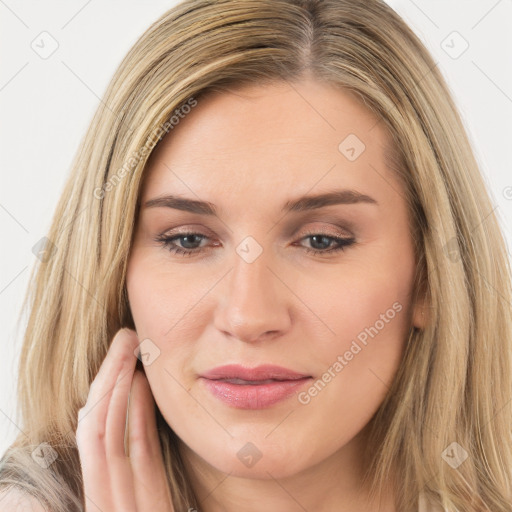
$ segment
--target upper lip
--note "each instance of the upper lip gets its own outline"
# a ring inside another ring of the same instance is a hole
[[[251,381],[266,380],[270,379],[279,380],[298,380],[306,377],[310,377],[310,375],[299,373],[286,368],[270,364],[266,364],[251,368],[236,364],[227,365],[216,367],[200,375],[200,376],[211,380],[232,379],[238,379]]]

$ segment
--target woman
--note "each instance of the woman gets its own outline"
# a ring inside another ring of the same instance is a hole
[[[21,355],[19,396],[26,433],[3,455],[0,478],[5,503],[39,501],[41,510],[163,510],[215,512],[219,510],[512,511],[511,394],[511,274],[504,240],[462,124],[445,83],[424,46],[400,18],[382,1],[300,0],[216,1],[190,0],[168,11],[143,34],[118,68],[79,151],[48,236],[55,249],[36,271],[30,302],[31,312]]]

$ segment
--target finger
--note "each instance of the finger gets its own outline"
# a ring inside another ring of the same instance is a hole
[[[107,411],[115,384],[123,368],[131,360],[126,354],[126,342],[128,337],[135,345],[136,333],[128,329],[121,329],[115,335],[105,358],[102,363],[96,376],[91,384],[87,400],[84,407],[80,409],[76,434],[77,440],[83,438],[84,444],[88,446],[87,453],[98,443],[103,444],[106,434],[106,423]]]
[[[112,390],[106,418],[106,424],[105,447],[107,456],[125,460],[124,439],[128,406],[128,401],[136,364],[137,358],[134,353],[136,346],[130,332],[127,331],[122,333],[120,338],[116,340],[118,344],[115,348],[112,355],[117,357],[122,363],[122,365]]]
[[[132,470],[124,449],[124,437],[128,406],[128,399],[133,379],[137,358],[134,353],[137,345],[131,331],[124,331],[116,341],[119,345],[114,348],[113,355],[117,355],[123,364],[113,387],[106,417],[105,438],[105,452],[110,475],[111,488],[112,496],[117,507],[121,510],[136,510],[135,505],[133,487],[133,477]]]
[[[130,399],[128,423],[128,434],[130,461],[133,473],[137,510],[163,510],[173,512],[172,502],[167,481],[161,449],[157,431],[155,413],[155,403],[149,384],[145,375],[142,371],[137,370],[134,375]]]
[[[131,361],[130,355],[126,349],[126,343],[127,339],[133,343],[133,351],[139,343],[135,331],[125,328],[118,331],[114,337],[105,358],[102,363],[98,372],[90,386],[89,394],[86,403],[80,416],[84,417],[102,401],[103,411],[106,413],[111,395],[117,380],[121,371],[126,364]]]
[[[112,503],[112,483],[111,474],[105,448],[105,441],[107,429],[106,422],[110,401],[116,382],[122,374],[122,370],[130,361],[126,345],[136,346],[136,333],[127,329],[121,329],[115,336],[97,375],[91,385],[87,401],[83,408],[79,412],[79,418],[76,435],[84,480],[84,489],[91,502],[100,507],[110,507]]]

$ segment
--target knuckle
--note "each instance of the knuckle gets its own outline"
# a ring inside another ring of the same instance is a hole
[[[106,435],[105,427],[99,421],[94,421],[94,417],[90,417],[79,412],[79,416],[80,418],[78,422],[75,435],[78,447],[83,446],[91,447],[93,445],[100,445],[104,443]]]
[[[144,432],[136,431],[138,432],[130,432],[129,437],[130,444],[137,447],[138,453],[149,455],[151,452],[151,445],[147,436]]]

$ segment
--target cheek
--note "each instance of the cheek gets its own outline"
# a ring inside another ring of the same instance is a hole
[[[310,341],[310,364],[318,370],[311,385],[300,392],[297,397],[298,409],[294,415],[296,427],[304,430],[309,438],[315,440],[311,449],[311,458],[319,450],[341,446],[362,430],[382,404],[401,362],[405,338],[408,332],[407,301],[408,289],[390,281],[389,275],[370,275],[367,271],[364,278],[354,274],[339,281],[345,285],[330,291],[327,297],[315,288],[309,287],[308,305],[333,330],[334,334],[324,327],[318,330],[318,322],[301,322],[302,339]],[[318,432],[322,432],[322,440],[318,439]]]
[[[186,280],[174,269],[171,273],[168,266],[144,260],[135,256],[130,261],[127,272],[127,290],[132,314],[139,337],[161,340],[172,338],[180,339],[185,325],[191,326],[187,322],[190,314],[197,318],[197,304],[204,291],[205,284],[196,281]]]
[[[182,372],[188,370],[195,355],[193,340],[199,339],[202,328],[199,322],[202,312],[201,305],[198,301],[202,294],[198,286],[184,286],[183,277],[165,270],[165,266],[137,258],[136,253],[130,260],[127,271],[127,291],[137,334],[142,343],[150,354],[151,362],[145,365],[144,369],[156,403],[168,424],[179,431],[179,426],[194,421],[205,421],[196,403],[192,398],[182,377]]]
[[[303,284],[301,293],[313,313],[307,312],[301,321],[302,338],[309,341],[313,354],[312,365],[320,371],[316,375],[320,381],[317,386],[304,394],[302,403],[317,402],[325,405],[337,403],[343,406],[345,413],[360,411],[372,412],[378,407],[393,379],[402,357],[404,344],[410,328],[410,276],[401,269],[400,275],[395,271],[374,265],[371,272],[368,265],[358,271],[354,266],[344,275],[330,281],[328,290],[318,286],[318,276]]]
[[[321,335],[318,329],[309,334],[309,338],[316,341],[321,346],[343,348],[346,343],[357,339],[363,344],[371,337],[380,338],[393,337],[407,330],[410,302],[410,274],[374,265],[354,266],[341,270],[327,279],[317,275],[303,277],[297,295],[302,297],[308,308],[301,308],[305,312],[302,323],[317,328],[321,322]]]
[[[213,276],[187,279],[182,269],[141,257],[136,252],[130,260],[127,271],[126,285],[132,314],[137,334],[142,343],[145,339],[149,350],[157,354],[150,366],[146,365],[145,369],[156,399],[159,390],[178,385],[172,377],[183,381],[182,374],[191,372],[192,365],[199,349],[196,342],[202,338],[205,327],[211,320],[211,311],[207,312],[208,301],[205,295],[219,277]],[[165,381],[165,386],[160,385]]]
[[[196,348],[193,342],[201,337],[202,326],[201,319],[207,317],[202,310],[202,304],[198,301],[202,294],[198,286],[189,285],[185,286],[183,280],[175,271],[171,274],[165,265],[154,263],[135,254],[130,260],[127,271],[127,291],[137,334],[141,342],[141,351],[145,348],[150,354],[151,364],[145,364],[145,371],[156,401],[159,406],[164,402],[172,406],[176,398],[181,396],[181,386],[177,383],[182,381],[181,373],[191,367]]]

